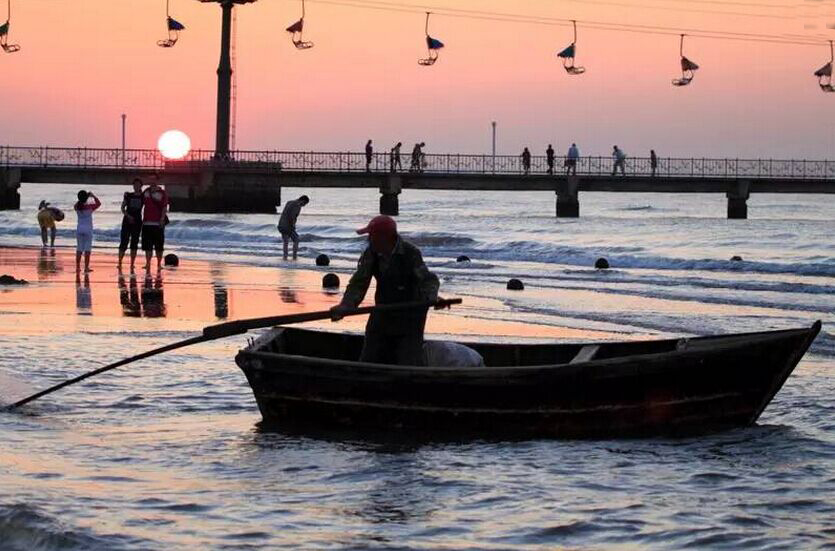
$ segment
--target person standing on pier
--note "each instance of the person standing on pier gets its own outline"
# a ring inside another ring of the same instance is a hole
[[[651,173],[651,177],[655,177],[658,163],[658,159],[655,151],[653,148],[650,152],[650,161]]]
[[[144,200],[142,192],[142,180],[136,177],[133,181],[133,191],[124,193],[123,200],[121,204],[121,211],[123,215],[118,253],[118,271],[122,270],[123,258],[127,250],[130,245],[130,269],[132,273],[135,268],[135,261],[137,254],[142,227],[142,212]]]
[[[398,142],[391,150],[391,172],[394,173],[402,169],[401,158],[401,152],[402,142]]]
[[[352,275],[340,304],[331,308],[332,320],[341,319],[347,311],[355,309],[364,299],[372,278],[376,280],[375,305],[419,301],[433,302],[438,300],[439,280],[425,265],[420,250],[398,234],[396,222],[388,216],[381,215],[375,217],[356,233],[368,235],[368,245],[360,257],[356,272]],[[423,349],[423,339],[427,308],[371,314],[366,325],[365,339],[359,361],[364,362],[417,366],[427,365]]]
[[[288,261],[288,247],[289,241],[293,241],[293,260],[297,259],[299,243],[299,236],[296,230],[296,223],[302,207],[306,206],[309,202],[309,196],[303,195],[298,198],[299,199],[287,201],[283,209],[277,226],[283,241],[283,259]]]
[[[546,150],[546,159],[548,168],[547,172],[549,175],[553,175],[554,171],[555,152],[551,144],[549,144]]]
[[[626,155],[616,144],[613,148],[612,156],[614,160],[613,167],[612,176],[615,176],[618,168],[620,168],[622,176],[625,176],[625,167]]]
[[[410,171],[419,172],[423,172],[423,167],[424,155],[421,149],[425,146],[425,142],[415,143],[412,153]]]
[[[366,143],[365,148],[366,169],[366,173],[371,171],[371,164],[373,156],[373,152],[372,141],[370,138]]]
[[[573,143],[568,150],[566,160],[565,159],[566,175],[572,174],[576,177],[576,169],[580,154],[579,150],[575,143]]]
[[[150,271],[152,254],[156,252],[157,264],[157,271],[161,270],[164,245],[164,227],[167,222],[167,213],[169,201],[166,191],[159,186],[158,177],[155,173],[151,178],[149,186],[142,193],[144,211],[141,232],[141,244],[146,256],[146,263],[145,268],[146,272]]]
[[[74,206],[77,217],[77,240],[76,263],[76,273],[80,274],[80,264],[82,253],[84,257],[85,273],[90,272],[90,260],[93,238],[93,220],[92,216],[93,212],[101,206],[100,200],[91,192],[80,190],[77,195],[78,200]],[[91,204],[88,202],[91,197],[95,201]]]
[[[521,155],[522,164],[523,170],[524,175],[528,175],[530,171],[531,163],[531,155],[528,148],[526,146]]]

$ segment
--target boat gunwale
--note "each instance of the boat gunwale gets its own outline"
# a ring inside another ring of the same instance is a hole
[[[796,347],[788,358],[786,365],[799,362],[819,330],[821,321],[817,321],[811,327],[746,333],[737,333],[678,339],[662,339],[642,342],[667,342],[685,339],[688,343],[687,348],[640,354],[635,354],[584,361],[572,364],[568,362],[557,364],[517,365],[491,367],[429,366],[406,366],[325,358],[276,352],[260,351],[250,349],[263,339],[268,342],[284,327],[276,327],[261,337],[248,347],[239,351],[238,356],[286,361],[304,365],[322,366],[348,368],[352,370],[362,369],[396,374],[423,375],[439,374],[483,376],[499,376],[503,373],[516,375],[542,371],[558,371],[568,374],[592,367],[609,367],[633,362],[637,360],[645,361],[702,356],[707,353],[713,353],[754,346],[773,339],[785,337],[792,333],[807,334],[807,339],[803,346]],[[709,348],[690,348],[689,343],[726,338],[754,338],[755,342],[737,342],[721,343]],[[608,343],[565,343],[564,345],[620,344],[621,340]],[[250,367],[263,371],[277,371],[272,366],[264,368]]]

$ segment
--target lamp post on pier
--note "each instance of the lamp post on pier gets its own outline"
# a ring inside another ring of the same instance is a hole
[[[205,3],[219,3],[222,10],[221,45],[220,59],[217,71],[218,78],[215,159],[227,159],[230,154],[230,121],[231,99],[231,82],[232,72],[230,51],[231,43],[231,32],[232,14],[235,4],[253,3],[258,0],[198,0]]]
[[[491,122],[492,130],[492,169],[495,174],[495,168],[496,146],[496,128],[497,124],[495,120]]]
[[[121,150],[122,166],[124,169],[125,163],[126,138],[126,119],[127,115],[123,113],[121,116]]]

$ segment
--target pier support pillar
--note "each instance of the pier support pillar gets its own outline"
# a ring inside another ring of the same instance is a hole
[[[561,218],[575,218],[579,217],[579,204],[578,193],[579,179],[575,176],[568,176],[564,182],[559,186],[556,192],[556,217]]]
[[[267,175],[220,173],[210,170],[205,170],[195,174],[162,174],[161,184],[173,184],[167,187],[172,211],[206,213],[230,212],[276,214],[276,206],[280,204],[281,192],[279,175]]]
[[[727,201],[727,219],[747,219],[747,200],[750,194],[750,182],[746,180],[741,180],[733,183],[731,189],[726,193]]]
[[[8,168],[4,169],[0,169],[0,210],[20,210],[20,196],[18,191],[21,181],[21,169],[17,168]]]
[[[384,215],[395,216],[399,215],[399,195],[402,189],[402,181],[400,175],[396,174],[390,174],[385,176],[385,180],[380,187],[381,196],[379,212]]]

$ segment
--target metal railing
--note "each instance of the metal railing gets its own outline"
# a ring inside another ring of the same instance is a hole
[[[401,155],[401,164],[396,166],[390,153],[373,153],[369,165],[363,152],[237,151],[225,158],[217,158],[211,150],[194,150],[181,160],[173,161],[165,159],[156,149],[122,149],[0,146],[0,167],[33,167],[63,169],[113,169],[136,170],[194,169],[210,167],[234,170],[353,173],[369,170],[379,173],[392,171],[455,175],[520,175],[526,173],[521,155],[423,154],[416,158],[407,153]],[[654,173],[649,158],[626,158],[625,176],[687,177],[692,178],[762,178],[818,180],[835,180],[835,161],[821,160],[659,158]],[[587,156],[577,159],[576,170],[577,175],[600,176],[613,174],[614,160],[608,156]],[[527,174],[544,175],[550,173],[546,156],[532,156]],[[565,157],[559,156],[554,159],[553,174],[566,174]]]

